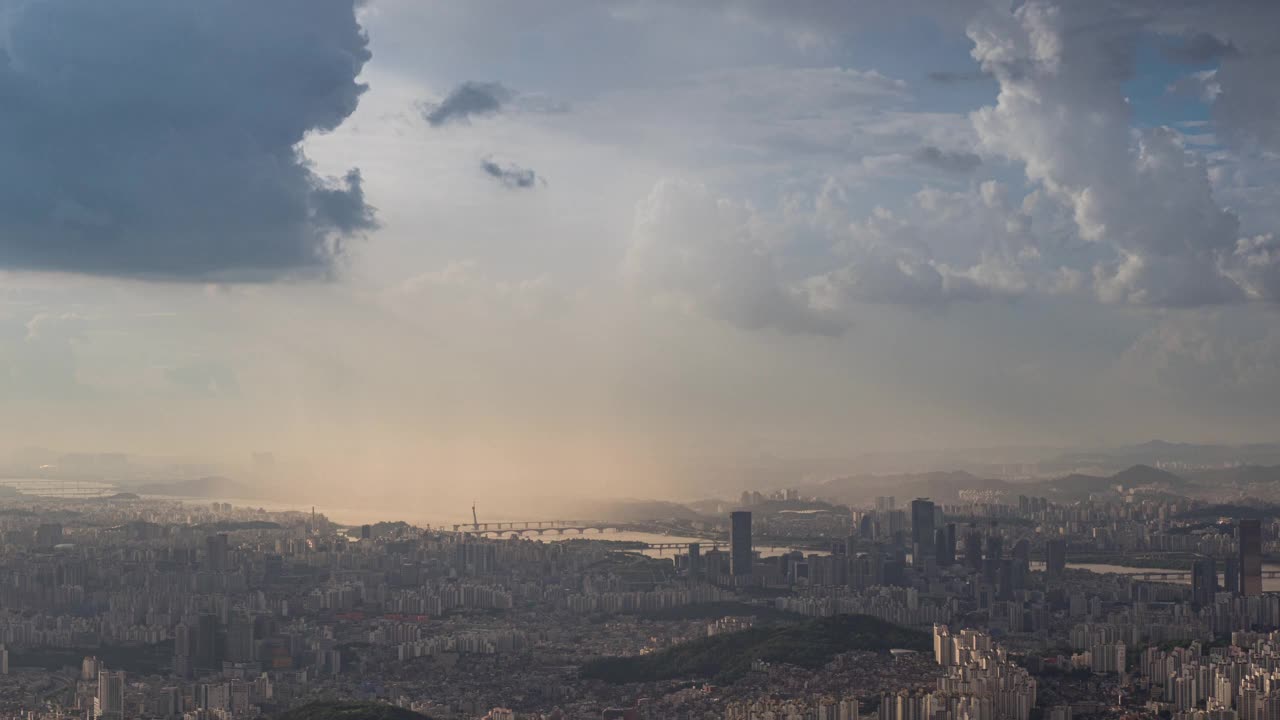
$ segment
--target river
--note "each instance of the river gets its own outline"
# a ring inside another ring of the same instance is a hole
[[[1168,572],[1177,571],[1173,569],[1157,568],[1142,568],[1111,564],[1081,563],[1068,563],[1068,568],[1086,570],[1097,573],[1110,574],[1134,574]],[[1280,592],[1280,578],[1263,578],[1263,590],[1268,592],[1275,591]],[[1182,584],[1190,584],[1189,574],[1188,577],[1165,580],[1167,582]],[[1263,570],[1280,570],[1280,564],[1267,563],[1263,565]],[[1040,562],[1035,565],[1043,566]]]

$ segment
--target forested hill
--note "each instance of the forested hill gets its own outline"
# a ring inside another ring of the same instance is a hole
[[[843,615],[808,621],[794,625],[759,627],[740,632],[699,639],[648,655],[599,659],[581,667],[581,676],[615,683],[640,682],[679,678],[710,678],[722,683],[733,681],[747,672],[755,660],[790,664],[810,668],[821,667],[838,654],[854,650],[885,651],[898,648],[922,651],[931,650],[931,641],[927,633],[899,626],[866,615]]]

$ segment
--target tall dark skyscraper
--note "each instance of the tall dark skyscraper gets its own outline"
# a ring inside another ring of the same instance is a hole
[[[935,543],[934,541],[938,567],[948,567],[954,563],[954,556],[953,549],[948,545],[946,531],[944,528],[938,528],[935,532]]]
[[[1224,561],[1223,574],[1223,588],[1232,593],[1238,593],[1240,590],[1239,565],[1238,558],[1230,557]]]
[[[983,564],[982,541],[982,534],[976,529],[971,528],[965,536],[964,548],[965,552],[965,564],[970,568],[976,571],[982,570]]]
[[[1067,560],[1067,544],[1066,540],[1060,539],[1054,539],[1046,542],[1046,565],[1045,567],[1047,576],[1051,578],[1059,578],[1064,574]]]
[[[1012,600],[1014,596],[1015,584],[1014,577],[1017,560],[1010,558],[1006,558],[997,560],[998,566],[997,576],[998,582],[998,589],[997,598],[1000,600]]]
[[[752,513],[748,511],[735,511],[730,514],[731,523],[730,534],[730,545],[731,553],[730,560],[731,576],[749,576],[752,572],[753,555],[752,546]]]
[[[912,501],[911,506],[913,564],[922,566],[926,557],[936,557],[935,548],[935,506],[933,502],[927,499],[920,498]]]
[[[986,549],[982,569],[984,582],[993,586],[997,584],[1003,547],[1003,540],[1001,536],[994,534],[986,536]]]
[[[945,558],[945,565],[951,565],[955,564],[957,555],[957,527],[955,523],[947,523],[944,528],[945,540],[945,555],[943,555],[944,550],[939,550],[940,557],[939,564],[942,565]]]
[[[1213,558],[1203,558],[1192,562],[1192,577],[1193,601],[1199,605],[1207,605],[1211,603],[1217,590],[1217,579],[1216,564]]]
[[[1237,537],[1239,548],[1239,559],[1240,593],[1245,596],[1262,595],[1262,541],[1260,519],[1239,519],[1237,523]]]

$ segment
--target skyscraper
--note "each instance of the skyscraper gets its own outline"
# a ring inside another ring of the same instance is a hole
[[[1002,558],[1002,537],[995,534],[986,536],[986,548],[982,567],[984,583],[995,586],[999,578],[1000,562]]]
[[[926,558],[935,557],[935,507],[933,502],[927,499],[921,498],[912,501],[911,507],[913,564],[923,566]]]
[[[1060,578],[1065,572],[1067,552],[1067,544],[1066,540],[1060,539],[1053,539],[1046,542],[1046,573],[1049,578]]]
[[[945,550],[939,550],[939,564],[948,566],[954,565],[956,561],[957,543],[957,527],[955,523],[947,523],[944,528],[945,536]]]
[[[225,532],[210,536],[206,540],[207,570],[211,572],[221,572],[229,569],[229,547],[228,536]]]
[[[964,550],[965,548],[965,564],[970,568],[976,571],[980,571],[983,567],[982,536],[978,530],[971,528],[965,537]]]
[[[1237,537],[1239,549],[1239,557],[1240,593],[1245,596],[1256,596],[1262,594],[1262,544],[1260,519],[1245,519],[1237,520]]]
[[[114,672],[100,670],[98,677],[98,692],[96,700],[97,717],[119,720],[123,716],[125,675],[124,671]]]
[[[1216,564],[1213,558],[1201,558],[1192,563],[1192,578],[1193,602],[1199,605],[1207,605],[1213,602],[1213,597],[1217,590],[1217,579]]]
[[[947,534],[945,528],[938,528],[935,532],[935,542],[934,542],[938,567],[948,567],[954,563],[954,548],[947,543]]]
[[[235,616],[227,627],[226,659],[238,663],[248,663],[256,660],[256,647],[253,621],[243,616]]]
[[[731,524],[730,531],[730,569],[731,575],[739,577],[751,575],[753,559],[751,530],[752,526],[752,513],[748,511],[735,511],[730,513]]]
[[[1239,567],[1238,559],[1233,557],[1229,557],[1224,560],[1223,585],[1224,589],[1232,593],[1238,593],[1240,590]]]

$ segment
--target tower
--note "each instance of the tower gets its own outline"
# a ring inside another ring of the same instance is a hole
[[[919,498],[911,502],[912,541],[913,564],[923,567],[925,558],[935,557],[935,507],[933,502],[924,498]]]
[[[1064,574],[1066,565],[1067,545],[1066,540],[1060,539],[1053,539],[1046,542],[1046,564],[1045,568],[1047,577],[1055,579],[1059,578]]]
[[[1237,533],[1239,561],[1240,593],[1245,596],[1262,595],[1262,553],[1261,522],[1255,518],[1245,518],[1237,521]]]
[[[730,573],[736,577],[749,576],[752,572],[753,555],[752,544],[752,513],[748,511],[735,511],[730,513]]]

